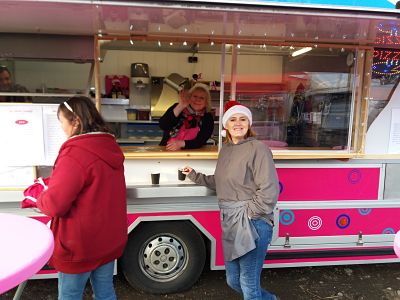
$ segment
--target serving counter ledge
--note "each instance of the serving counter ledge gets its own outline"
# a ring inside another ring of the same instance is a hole
[[[123,146],[122,150],[124,153],[126,159],[152,159],[156,158],[165,159],[216,159],[218,156],[218,146],[209,146],[207,145],[199,149],[186,149],[178,151],[166,151],[164,146],[152,145],[147,146]]]
[[[206,145],[199,149],[186,149],[178,151],[166,151],[164,146],[152,145],[147,146],[123,146],[122,149],[126,159],[208,159],[213,160],[218,158],[218,146]],[[341,150],[327,150],[326,148],[322,148],[305,151],[304,148],[282,149],[274,149],[272,146],[273,158],[277,159],[347,159],[359,157],[359,154],[355,153],[351,153]]]

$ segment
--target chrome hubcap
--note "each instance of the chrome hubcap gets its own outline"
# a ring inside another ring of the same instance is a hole
[[[141,261],[140,265],[145,275],[154,280],[161,282],[171,281],[179,275],[186,268],[187,262],[187,250],[184,244],[175,237],[171,236],[161,236],[152,238],[146,243],[145,243],[140,253],[141,257]]]

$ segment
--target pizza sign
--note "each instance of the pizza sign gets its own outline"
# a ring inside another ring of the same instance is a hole
[[[377,50],[378,49],[374,50],[373,55],[374,59],[381,61],[393,60],[397,61],[400,60],[400,50],[389,50],[387,49]]]
[[[400,73],[400,50],[380,49],[375,49],[373,53],[373,61],[372,70],[373,74],[382,76],[387,75],[396,75]]]

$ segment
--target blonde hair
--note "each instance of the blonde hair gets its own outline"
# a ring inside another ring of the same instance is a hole
[[[244,139],[246,139],[250,137],[255,137],[256,135],[255,131],[249,125],[249,128],[247,132],[244,137]],[[232,144],[233,142],[232,138],[228,130],[226,130],[226,136],[224,140],[224,143],[228,144]]]
[[[209,112],[211,111],[211,97],[210,93],[209,88],[206,84],[201,83],[197,83],[192,87],[190,88],[189,93],[190,97],[196,90],[200,90],[204,91],[207,97],[206,106],[206,111]]]

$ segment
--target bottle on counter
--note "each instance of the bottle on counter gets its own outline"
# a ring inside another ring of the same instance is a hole
[[[110,94],[111,94],[111,98],[116,99],[124,97],[123,92],[121,87],[120,82],[119,80],[113,80],[112,84],[112,88]]]

